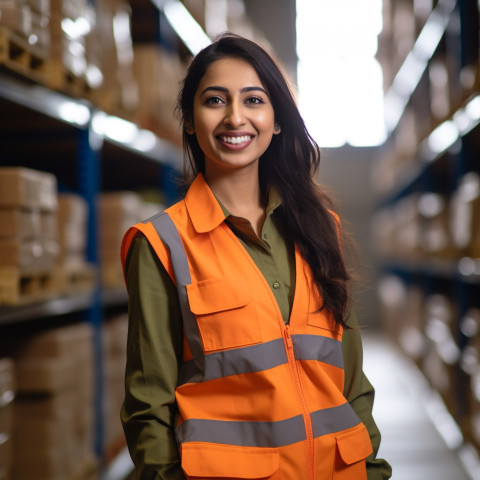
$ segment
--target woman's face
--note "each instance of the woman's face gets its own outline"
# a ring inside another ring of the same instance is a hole
[[[199,144],[204,153],[206,174],[214,170],[218,172],[258,165],[258,160],[268,147],[274,133],[274,112],[271,102],[254,68],[247,62],[241,59],[228,57],[214,62],[209,66],[200,82],[194,97],[193,116],[193,125],[188,129],[189,133],[195,133]]]

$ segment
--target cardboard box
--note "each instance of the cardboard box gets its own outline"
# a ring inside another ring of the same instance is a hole
[[[20,21],[20,9],[17,0],[3,0],[0,4],[0,27],[5,27],[10,30],[16,31]]]
[[[0,264],[2,268],[7,267],[13,267],[21,269],[38,269],[51,270],[55,264],[56,257],[58,256],[58,245],[55,241],[49,240],[32,240],[10,239],[0,239]]]
[[[60,256],[64,258],[71,255],[80,256],[84,259],[87,245],[87,237],[88,207],[86,201],[80,195],[74,194],[62,194],[59,195],[58,222],[58,226],[60,249]]]
[[[66,448],[57,449],[52,447],[45,452],[38,452],[35,450],[29,450],[17,448],[15,453],[14,476],[15,480],[64,480],[70,474],[70,460],[66,454]]]
[[[185,69],[178,57],[163,49],[158,44],[135,44],[134,51],[134,72],[138,87],[139,97],[137,114],[140,124],[146,118],[156,123],[159,127],[163,128],[167,136],[176,139],[180,132],[174,111],[179,86],[185,74]]]
[[[81,365],[73,358],[65,358],[61,361],[53,358],[36,359],[22,360],[17,362],[16,373],[18,385],[18,391],[23,393],[27,392],[36,393],[53,393],[72,388],[77,383],[77,377],[81,369]]]
[[[70,389],[54,394],[20,395],[16,399],[14,403],[14,414],[16,418],[21,418],[26,420],[31,419],[47,418],[52,421],[71,421],[72,417],[77,409],[77,405],[80,403],[76,389]]]
[[[47,329],[32,335],[15,337],[15,345],[16,355],[19,360],[27,360],[61,358],[62,360],[71,358],[78,359],[93,355],[93,329],[91,325],[85,322],[81,322],[70,325],[52,329]]]
[[[16,389],[15,374],[15,367],[13,359],[5,357],[0,359],[0,406],[3,406],[9,403],[13,398],[15,394]]]
[[[24,239],[37,239],[40,237],[41,229],[41,215],[39,210],[25,210],[18,207],[11,207],[9,208],[0,208],[0,238],[11,237],[9,238]]]
[[[0,167],[0,207],[24,207],[28,209],[39,209],[45,211],[55,211],[57,208],[57,181],[54,175],[49,173],[22,167]]]
[[[1,358],[0,361],[0,480],[10,480],[13,461],[13,443],[12,439],[13,421],[13,403],[15,395],[16,387],[14,376],[14,361],[10,358]]]
[[[39,418],[35,419],[31,417],[27,418],[16,416],[15,421],[15,443],[22,448],[17,449],[27,452],[34,452],[38,455],[43,454],[47,456],[49,449],[61,450],[65,448],[65,444],[68,442],[74,427],[74,418],[66,420],[57,421],[47,418]]]
[[[50,0],[26,0],[26,4],[30,7],[32,11],[38,14],[45,16],[49,16],[50,14],[50,10],[51,6],[50,4]]]
[[[12,437],[5,433],[0,433],[0,480],[12,480],[13,458],[13,442]]]

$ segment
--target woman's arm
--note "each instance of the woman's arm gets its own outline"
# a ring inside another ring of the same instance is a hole
[[[129,326],[127,348],[127,359],[125,381],[125,397],[121,412],[121,417],[129,451],[136,468],[136,480],[184,480],[174,433],[176,415],[175,390],[177,384],[178,366],[182,353],[182,323],[176,288],[161,263],[153,252],[147,240],[142,236],[138,236],[131,245],[126,264],[126,278],[129,295]]]
[[[385,480],[391,478],[391,467],[385,460],[376,458],[380,444],[381,436],[372,414],[375,393],[374,389],[363,372],[363,353],[360,333],[358,327],[357,320],[354,312],[352,312],[346,323],[352,328],[350,330],[345,329],[343,336],[343,352],[345,367],[345,375],[344,394],[347,399],[368,430],[372,442],[373,452],[367,459],[367,468],[368,480]]]

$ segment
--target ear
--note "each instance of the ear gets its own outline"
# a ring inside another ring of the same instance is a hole
[[[195,134],[195,130],[191,122],[189,121],[185,121],[184,126],[185,124],[185,130],[187,134],[191,135]]]

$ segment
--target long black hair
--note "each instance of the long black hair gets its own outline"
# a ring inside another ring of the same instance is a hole
[[[282,202],[279,212],[284,229],[289,237],[297,246],[301,254],[310,267],[316,287],[323,300],[322,308],[330,310],[336,323],[346,327],[345,319],[350,299],[349,288],[350,276],[345,264],[340,243],[340,226],[332,212],[331,198],[316,183],[315,176],[320,164],[320,149],[307,131],[290,88],[280,68],[272,57],[258,44],[234,34],[227,33],[222,35],[196,55],[190,64],[178,98],[177,109],[181,117],[186,160],[194,175],[205,172],[205,159],[195,134],[188,134],[188,126],[193,125],[193,114],[194,96],[201,80],[210,64],[222,58],[230,57],[244,59],[254,68],[269,96],[274,112],[275,121],[281,128],[281,133],[273,136],[271,143],[260,159],[259,166],[260,187],[265,199],[269,187],[274,184],[281,196]]]

